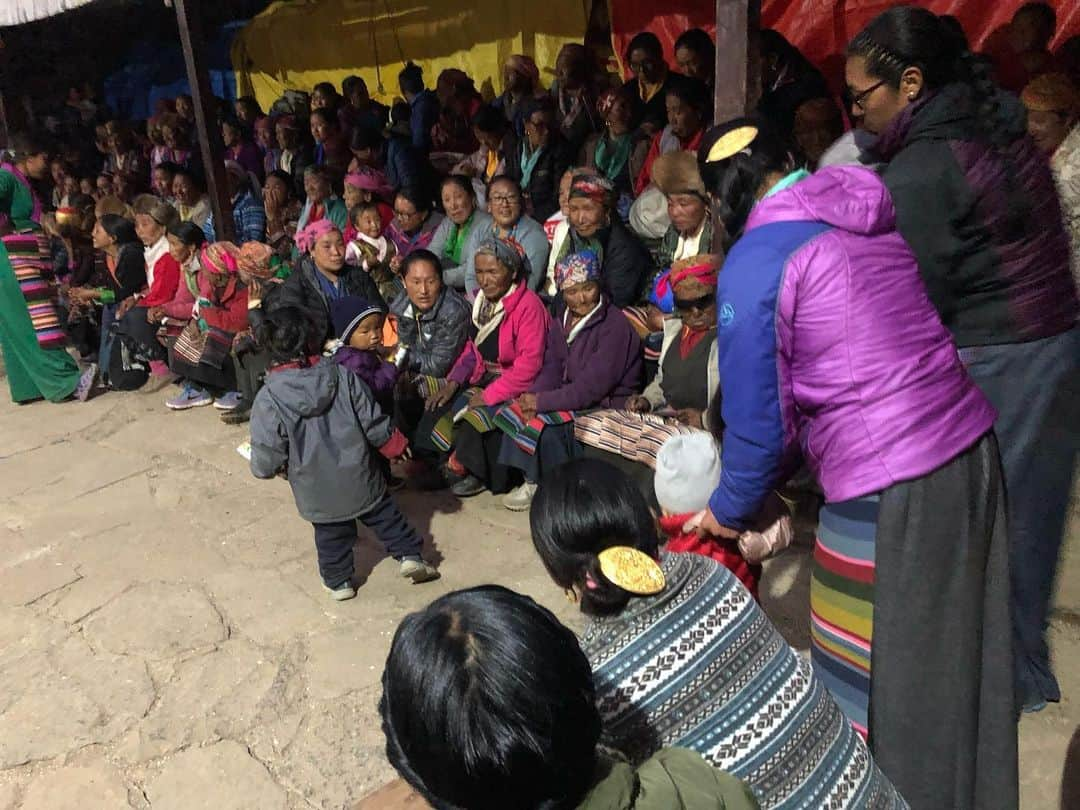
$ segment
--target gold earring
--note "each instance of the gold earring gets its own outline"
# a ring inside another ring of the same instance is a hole
[[[568,602],[575,604],[579,603],[579,598],[576,590],[572,587],[564,589],[564,594]]]

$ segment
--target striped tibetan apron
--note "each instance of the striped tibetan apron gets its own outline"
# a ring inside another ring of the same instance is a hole
[[[64,348],[66,341],[66,336],[61,326],[56,301],[56,288],[44,275],[49,266],[47,238],[41,232],[11,233],[2,238],[16,279],[22,292],[38,343],[44,349]]]
[[[871,651],[873,631],[875,564],[875,549],[879,502],[879,495],[873,495],[844,502],[827,504],[821,510],[811,578],[811,654],[815,674],[822,680],[854,727],[863,737],[867,738],[871,677]]]

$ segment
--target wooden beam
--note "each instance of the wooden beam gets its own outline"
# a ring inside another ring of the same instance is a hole
[[[716,0],[716,73],[714,107],[714,119],[717,124],[751,113],[755,108],[760,95],[760,71],[756,32],[760,24],[760,0]]]
[[[215,234],[218,240],[235,241],[235,226],[232,214],[232,204],[224,167],[224,146],[218,121],[215,100],[210,88],[205,56],[206,51],[200,8],[201,0],[173,0],[194,108],[197,137],[212,209]]]

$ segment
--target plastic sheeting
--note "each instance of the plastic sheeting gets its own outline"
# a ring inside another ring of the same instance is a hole
[[[0,27],[13,26],[38,20],[74,9],[86,4],[92,0],[0,0]]]
[[[181,48],[175,39],[162,40],[147,40],[135,44],[123,58],[123,67],[106,78],[104,84],[104,100],[122,119],[140,120],[150,117],[158,100],[175,98],[178,94],[191,93]],[[248,22],[244,20],[226,24],[213,34],[206,44],[206,63],[212,94],[231,101],[237,98],[235,77],[230,59],[230,51],[235,35]]]
[[[503,63],[510,54],[523,53],[534,57],[541,67],[543,84],[549,85],[557,52],[568,41],[582,41],[587,25],[587,0],[543,0],[539,2],[506,2],[502,0],[480,0],[468,5],[456,0],[308,0],[304,2],[276,2],[252,20],[234,41],[232,57],[241,95],[253,94],[265,110],[289,88],[310,91],[317,82],[329,81],[339,88],[343,79],[352,73],[365,79],[372,95],[385,102],[399,94],[396,76],[407,59],[422,66],[427,86],[433,89],[439,72],[453,66],[469,73],[486,96],[501,92]]]
[[[777,29],[811,61],[820,67],[831,82],[838,81],[843,69],[842,55],[848,43],[873,17],[896,4],[895,0],[850,0],[829,4],[816,0],[762,0],[762,27]],[[653,0],[610,0],[613,48],[621,60],[631,39],[636,33],[646,30],[656,33],[664,45],[670,63],[674,65],[673,44],[676,38],[687,29],[697,27],[715,35],[715,3],[698,0],[666,0],[661,6]],[[991,45],[991,36],[998,39],[999,31],[1026,0],[930,0],[918,3],[938,14],[953,14],[960,20],[974,48],[980,49]],[[1048,0],[1058,14],[1058,32],[1052,47],[1080,32],[1080,4],[1073,0]]]

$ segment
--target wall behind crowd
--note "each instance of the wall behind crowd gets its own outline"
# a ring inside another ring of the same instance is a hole
[[[364,0],[312,0],[308,2],[274,3],[258,16],[235,38],[232,55],[240,95],[254,95],[266,110],[288,89],[310,90],[317,82],[328,81],[339,87],[346,76],[354,74],[364,78],[373,97],[385,102],[398,95],[397,75],[405,61],[412,60],[422,67],[427,85],[433,89],[439,72],[447,68],[460,68],[473,77],[479,90],[489,97],[502,91],[502,63],[513,53],[530,53],[541,67],[544,86],[550,85],[557,52],[566,41],[580,41],[588,24],[586,4],[579,0],[546,0],[536,3],[508,3],[501,0],[481,0],[467,5],[455,0],[433,0],[425,4],[408,5]]]
[[[897,3],[893,0],[847,0],[831,8],[817,0],[762,0],[762,27],[777,29],[812,62],[822,68],[829,81],[836,82],[842,74],[842,56],[850,40],[876,15]],[[681,33],[697,26],[715,36],[715,5],[697,0],[664,0],[662,16],[658,16],[656,0],[610,0],[612,36],[616,56],[623,54],[631,38],[641,30],[651,30],[660,37],[670,62],[674,64],[673,43]],[[999,47],[1000,33],[1016,11],[1027,0],[1003,0],[991,3],[986,0],[924,0],[913,4],[925,7],[938,14],[950,14],[958,17],[975,49]],[[1080,4],[1073,0],[1047,0],[1059,15],[1057,33],[1051,45],[1053,50],[1071,36],[1080,34]]]

